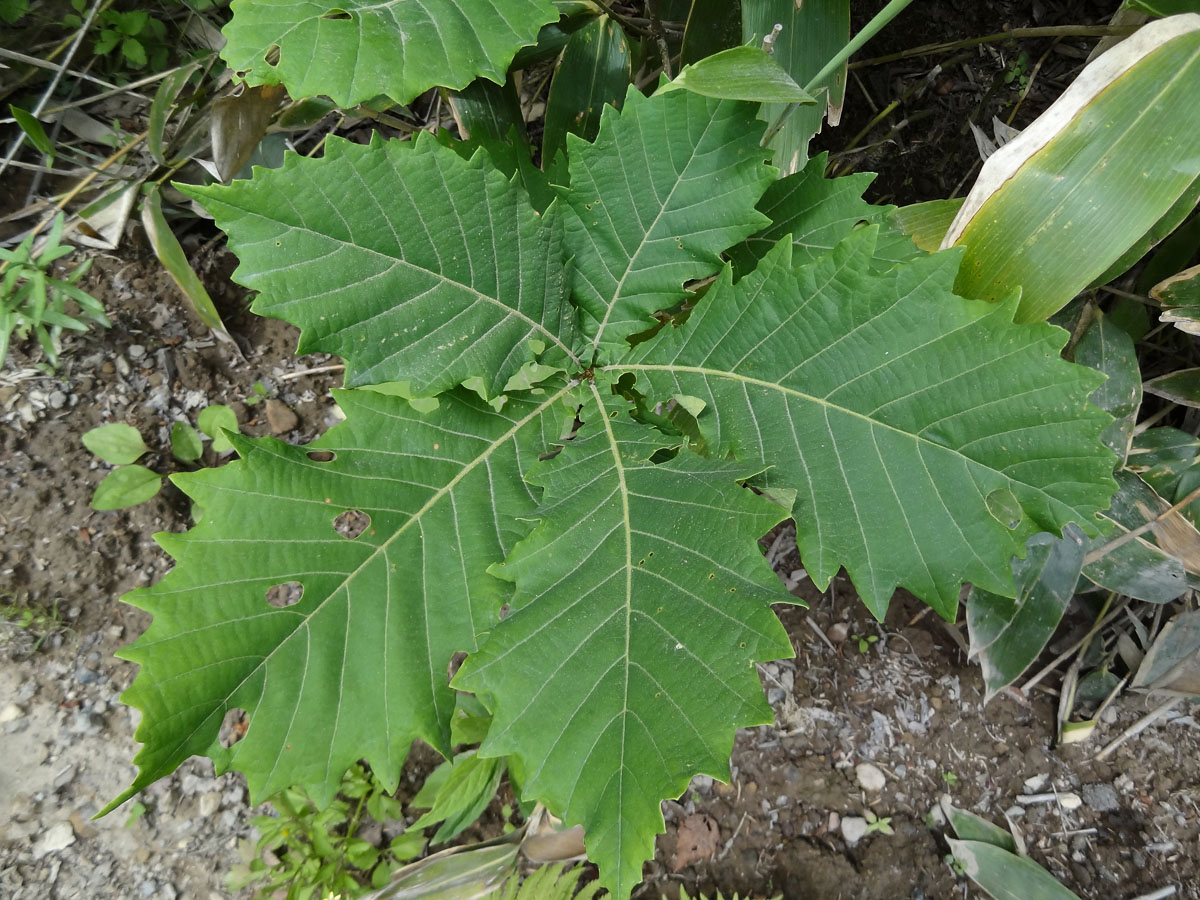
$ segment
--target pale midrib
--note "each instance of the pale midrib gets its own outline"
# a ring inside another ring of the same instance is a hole
[[[625,547],[625,602],[624,667],[620,746],[622,758],[618,778],[617,808],[624,811],[624,772],[628,716],[630,712],[629,697],[632,614],[632,531],[628,489],[618,443],[604,405],[603,399],[593,380],[589,382],[599,416],[603,422],[618,480],[618,488],[621,500]],[[619,816],[616,825],[617,847],[623,847],[623,817]]]
[[[861,420],[874,428],[881,428],[939,451],[952,453],[972,466],[978,466],[997,473],[1010,482],[1018,481],[1003,472],[992,468],[957,449],[935,442],[918,434],[906,431],[849,408],[832,403],[827,400],[775,382],[755,378],[724,370],[703,367],[665,364],[622,364],[602,367],[599,371],[618,373],[632,371],[655,371],[691,374],[728,380],[765,388],[815,404],[825,409]],[[1045,497],[1056,505],[1063,502],[1038,486],[1022,481],[1019,483]]]
[[[343,580],[306,616],[302,616],[296,626],[270,651],[226,694],[225,703],[231,698],[270,662],[277,651],[290,642],[291,638],[309,623],[333,597],[338,595],[369,565],[385,553],[386,549],[447,495],[465,478],[527,425],[542,414],[577,385],[575,381],[569,383],[529,413],[462,468],[460,472],[436,493],[385,541],[378,546],[357,568],[347,574]],[[202,725],[182,737],[167,756],[171,758],[196,735]],[[214,714],[210,714],[202,721],[207,722]],[[166,768],[160,764],[159,770]]]

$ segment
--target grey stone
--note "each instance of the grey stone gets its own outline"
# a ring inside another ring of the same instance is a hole
[[[32,851],[33,859],[39,860],[52,853],[59,852],[75,843],[76,837],[70,822],[61,822],[49,828],[35,843]]]
[[[868,831],[869,825],[865,819],[861,817],[852,816],[842,818],[840,825],[842,835],[846,842],[850,846],[854,846],[861,841]]]
[[[1088,784],[1081,788],[1082,799],[1089,808],[1096,812],[1110,812],[1119,809],[1121,804],[1116,790],[1113,786],[1106,784]]]
[[[881,791],[886,786],[886,778],[883,772],[875,765],[868,763],[861,763],[856,768],[856,777],[859,784],[864,790],[871,792]]]

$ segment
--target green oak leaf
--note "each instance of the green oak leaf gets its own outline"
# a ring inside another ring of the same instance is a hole
[[[828,164],[828,153],[821,153],[809,160],[803,169],[771,184],[756,206],[772,223],[726,251],[738,275],[750,270],[785,236],[791,235],[793,243],[793,266],[809,262],[828,252],[861,224],[884,224],[896,211],[896,207],[871,205],[861,197],[875,178],[874,173],[860,173],[837,178],[826,178],[824,174]],[[896,262],[908,261],[921,254],[912,239],[900,231],[889,226],[882,229],[875,250],[875,265],[885,268]]]
[[[461,669],[455,684],[496,698],[493,724],[479,753],[492,756],[515,754],[525,762],[524,788],[570,824],[583,824],[589,857],[600,865],[600,880],[619,898],[640,882],[642,862],[653,855],[654,836],[664,830],[660,801],[680,795],[697,772],[729,781],[729,759],[736,728],[772,721],[753,662],[792,655],[790,643],[770,604],[795,602],[768,567],[756,540],[787,513],[737,483],[755,471],[742,463],[709,461],[687,451],[657,465],[650,461],[668,443],[661,434],[630,419],[628,403],[611,395],[610,385],[588,384],[578,390],[583,427],[555,458],[538,466],[528,477],[545,490],[536,528],[494,572],[517,583],[514,610]]]
[[[594,145],[568,135],[570,187],[559,192],[565,210],[567,250],[574,256],[573,298],[583,312],[582,330],[591,345],[588,360],[604,362],[628,348],[624,338],[651,327],[653,312],[674,307],[688,296],[683,284],[718,272],[721,251],[769,223],[753,206],[776,173],[762,161],[768,152],[757,146],[762,129],[754,119],[754,105],[706,98],[688,91],[675,91],[647,99],[631,86],[621,112],[606,105]]]
[[[157,585],[128,594],[125,601],[155,614],[150,630],[120,654],[142,668],[122,700],[142,710],[138,777],[110,809],[196,753],[245,772],[255,802],[298,783],[331,800],[347,767],[364,757],[380,780],[394,788],[410,743],[418,737],[447,754],[455,695],[446,684],[451,654],[475,649],[476,635],[494,623],[511,588],[486,572],[486,562],[501,560],[524,531],[513,520],[533,509],[534,501],[521,476],[549,440],[540,429],[557,415],[562,389],[537,401],[512,400],[498,413],[468,391],[443,396],[433,413],[420,414],[400,399],[366,391],[337,393],[348,420],[308,446],[296,448],[271,438],[234,438],[241,461],[172,478],[205,512],[195,528],[183,535],[161,534],[157,539],[176,560],[175,569]],[[226,712],[237,707],[249,713],[246,737],[227,750],[217,740]]]
[[[865,603],[881,619],[897,586],[906,588],[947,617],[953,616],[964,581],[1005,596],[1014,591],[1009,559],[1024,554],[1025,540],[1038,531],[1058,532],[1071,521],[1096,534],[1095,515],[1108,505],[1114,456],[1097,439],[1112,419],[1086,401],[1103,376],[1058,357],[1067,333],[1049,325],[1013,326],[1013,305],[965,301],[951,292],[959,257],[948,253],[927,256],[880,274],[871,272],[875,226],[855,231],[830,254],[795,270],[790,263],[792,243],[786,238],[735,286],[727,270],[681,328],[666,329],[610,368],[638,375],[641,391],[661,401],[680,395],[698,398],[706,405],[696,420],[710,447],[765,468],[762,485],[797,491],[794,514],[801,557],[816,586],[823,588],[843,565]],[[1023,513],[1019,521],[989,512],[988,497],[1008,490]]]
[[[998,594],[1014,593],[1011,564],[1031,534],[1077,522],[1090,534],[1112,491],[1113,456],[1099,440],[1111,417],[1087,403],[1103,376],[1058,358],[1066,333],[1049,325],[1014,326],[1013,305],[964,301],[951,293],[960,253],[881,258],[877,224],[859,226],[861,183],[811,181],[796,215],[834,217],[799,253],[790,232],[735,284],[719,253],[771,225],[757,205],[770,179],[753,106],[676,91],[648,98],[632,91],[622,112],[606,109],[595,144],[568,137],[570,176],[541,216],[483,152],[467,158],[423,135],[411,144],[330,142],[324,159],[297,159],[231,187],[192,188],[231,236],[242,282],[262,292],[256,308],[302,327],[302,347],[342,354],[351,385],[390,384],[338,396],[349,420],[309,447],[236,437],[241,461],[179,480],[205,513],[191,533],[163,539],[178,566],[161,584],[130,597],[155,615],[150,631],[126,654],[143,666],[126,699],[143,710],[137,790],[197,752],[246,772],[255,799],[296,783],[328,798],[345,767],[362,758],[390,785],[411,742],[419,737],[449,755],[455,695],[446,681],[452,653],[470,652],[454,686],[476,691],[493,718],[478,755],[506,761],[522,799],[586,827],[589,852],[617,900],[626,900],[662,826],[659,804],[700,771],[725,778],[734,729],[769,718],[752,663],[791,652],[770,604],[791,601],[764,563],[755,539],[791,511],[805,566],[820,586],[843,565],[876,615],[905,586],[948,616],[965,580]],[[217,738],[223,716],[236,707],[249,711],[246,737],[226,749]],[[347,537],[334,524],[355,509],[370,521]],[[689,312],[693,282],[718,275]],[[650,334],[656,311],[672,310],[672,324]]]
[[[185,188],[213,215],[242,261],[234,279],[261,293],[252,310],[297,324],[303,330],[298,352],[329,351],[347,359],[347,386],[409,380],[415,393],[431,395],[486,373],[485,389],[491,397],[544,346],[551,350],[543,361],[566,365],[577,361],[571,351],[571,310],[566,301],[561,220],[553,207],[544,217],[534,212],[524,191],[492,168],[483,152],[466,161],[424,132],[413,142],[373,142],[369,147],[330,137],[321,160],[289,155],[280,169],[258,171],[254,179],[221,186]]]
[[[506,69],[518,49],[535,42],[540,26],[558,20],[558,10],[547,0],[346,0],[338,4],[309,0],[233,0],[233,18],[223,31],[227,42],[221,54],[232,70],[243,73],[251,84],[284,84],[293,98],[325,94],[340,106],[350,107],[384,94],[403,105],[433,86],[462,88],[479,75],[503,83]]]

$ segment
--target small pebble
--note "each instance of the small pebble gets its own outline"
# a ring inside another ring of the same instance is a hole
[[[24,710],[15,703],[7,703],[0,711],[0,725],[22,718],[26,714]]]
[[[1043,773],[1027,778],[1024,782],[1025,793],[1037,793],[1043,791],[1048,782],[1049,778],[1048,774]]]
[[[32,851],[33,859],[39,860],[51,853],[59,852],[75,843],[76,837],[70,822],[61,822],[49,828],[35,843]]]
[[[67,398],[65,393],[60,390],[55,390],[49,395],[48,400],[49,406],[53,409],[61,409],[66,403]]]
[[[886,786],[886,778],[883,772],[875,765],[868,763],[861,763],[856,768],[856,775],[859,785],[868,792],[879,792]]]
[[[1116,789],[1109,784],[1090,784],[1082,786],[1081,791],[1083,802],[1092,810],[1096,812],[1111,812],[1120,808],[1120,801]]]
[[[217,791],[212,791],[202,795],[198,804],[200,817],[207,818],[212,816],[219,810],[221,802],[221,794]]]
[[[140,360],[145,356],[146,350],[144,346],[139,344],[129,345],[127,351],[128,355],[131,360]]]
[[[848,845],[853,846],[860,842],[867,833],[869,825],[865,819],[861,817],[851,816],[842,818],[840,827],[842,835]]]
[[[273,398],[266,402],[266,416],[271,433],[277,435],[286,434],[298,426],[299,419],[295,412],[280,400]]]

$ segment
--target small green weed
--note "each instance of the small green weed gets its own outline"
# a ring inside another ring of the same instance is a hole
[[[0,644],[7,643],[11,638],[13,632],[21,632],[33,640],[28,652],[36,652],[51,635],[67,630],[57,599],[47,608],[31,605],[9,596],[0,597],[0,639]]]
[[[61,279],[50,274],[54,263],[73,251],[73,247],[61,243],[65,219],[59,212],[43,245],[35,249],[35,238],[32,233],[13,250],[0,248],[0,363],[3,364],[12,334],[22,339],[33,333],[41,346],[50,370],[58,366],[59,338],[63,330],[85,331],[89,322],[107,327],[111,324],[100,302],[78,287],[77,283],[90,267],[91,260],[83,261]],[[74,301],[79,310],[68,312],[67,301]]]
[[[864,811],[864,817],[868,823],[867,834],[878,833],[890,836],[894,834],[893,828],[891,827],[892,817],[880,817],[870,810]]]
[[[89,430],[81,439],[86,448],[101,460],[117,467],[97,485],[91,504],[94,510],[105,511],[129,508],[152,499],[161,488],[163,475],[134,462],[150,451],[141,434],[133,426],[123,423],[111,423]],[[222,455],[233,448],[224,432],[238,432],[237,417],[229,407],[214,403],[201,411],[197,418],[200,430],[211,439],[213,452]],[[175,422],[170,433],[171,454],[179,463],[192,464],[199,460],[203,452],[203,436],[187,422]]]
[[[872,645],[878,642],[879,638],[877,635],[862,636],[853,633],[849,638],[856,642],[860,654],[866,654]]]
[[[383,850],[356,835],[366,815],[380,822],[402,817],[401,803],[387,795],[365,766],[355,765],[344,776],[339,796],[333,803],[321,810],[303,789],[287,789],[270,799],[279,816],[256,816],[251,822],[261,835],[256,844],[243,841],[242,852],[247,861],[235,867],[229,878],[230,887],[237,890],[250,886],[256,888],[256,897],[285,897],[289,900],[331,896],[355,898],[387,883],[394,871],[404,862],[418,856],[424,847],[424,837],[420,832],[400,834]]]

